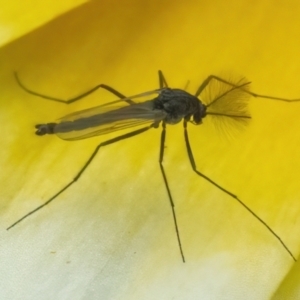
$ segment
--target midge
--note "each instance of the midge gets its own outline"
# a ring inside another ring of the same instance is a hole
[[[95,157],[100,148],[140,134],[152,128],[157,128],[161,125],[161,132],[159,156],[159,165],[172,211],[174,226],[181,257],[183,262],[185,261],[175,210],[174,202],[163,165],[166,131],[166,124],[174,125],[182,121],[187,153],[192,169],[195,173],[238,202],[260,222],[278,241],[295,261],[295,257],[278,235],[274,232],[272,228],[235,195],[202,173],[197,169],[189,139],[187,128],[187,124],[200,125],[206,117],[212,117],[217,121],[226,122],[231,125],[244,124],[251,119],[246,107],[251,96],[281,101],[290,102],[300,101],[300,99],[292,100],[253,93],[249,89],[250,82],[244,79],[234,82],[228,81],[213,75],[207,77],[196,91],[195,95],[190,94],[184,90],[169,88],[163,73],[158,70],[159,82],[159,89],[127,97],[114,89],[104,84],[100,84],[80,95],[74,98],[67,100],[51,97],[35,92],[25,87],[20,81],[15,72],[15,76],[18,83],[26,92],[46,99],[66,104],[70,104],[83,98],[100,88],[104,89],[117,96],[118,100],[95,107],[70,114],[53,123],[39,124],[35,126],[37,135],[55,134],[65,140],[78,140],[139,126],[143,127],[102,142],[98,145],[75,177],[54,195],[44,203],[28,213],[7,228],[11,228],[55,199],[79,179]],[[142,97],[151,99],[141,101]]]

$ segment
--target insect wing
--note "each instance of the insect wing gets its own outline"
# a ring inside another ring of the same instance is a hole
[[[160,122],[164,117],[163,111],[154,109],[154,104],[153,100],[145,100],[145,98],[153,97],[161,90],[153,90],[155,91],[148,92],[112,102],[99,106],[70,114],[60,119],[58,124],[54,127],[54,132],[59,137],[65,140],[74,140],[83,139],[112,132],[137,126]],[[136,99],[134,104],[129,104],[125,102],[129,99]]]

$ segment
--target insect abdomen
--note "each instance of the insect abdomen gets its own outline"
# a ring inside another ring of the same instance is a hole
[[[39,124],[34,127],[37,129],[35,133],[40,136],[48,134],[54,134],[54,129],[57,124],[58,123],[49,123],[45,124]]]

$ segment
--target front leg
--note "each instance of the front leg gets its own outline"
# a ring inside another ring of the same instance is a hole
[[[285,244],[282,240],[264,220],[263,220],[254,212],[243,202],[235,195],[221,186],[211,179],[199,171],[198,171],[190,144],[189,139],[187,128],[187,122],[188,121],[184,120],[184,136],[188,155],[191,165],[192,168],[195,173],[206,180],[212,184],[220,190],[236,200],[239,203],[258,220],[262,225],[268,229],[271,233],[281,244],[293,259],[295,261],[297,260],[296,259],[292,253]]]

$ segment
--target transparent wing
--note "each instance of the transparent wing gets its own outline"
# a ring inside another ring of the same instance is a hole
[[[213,120],[217,125],[226,126],[246,125],[250,118],[250,114],[248,111],[248,103],[250,99],[251,95],[245,91],[249,91],[250,83],[244,78],[237,81],[228,81],[232,84],[227,84],[214,79],[210,82],[201,94],[201,99],[207,106],[207,113]]]
[[[54,133],[59,137],[65,140],[74,140],[83,139],[116,131],[133,127],[154,123],[159,123],[165,116],[163,111],[154,109],[154,104],[153,100],[148,100],[129,105],[122,99],[110,103],[70,114],[58,120],[58,122],[54,129]],[[157,90],[145,93],[128,98],[128,99],[139,98],[138,100],[143,100],[141,97],[157,94],[160,90]]]

